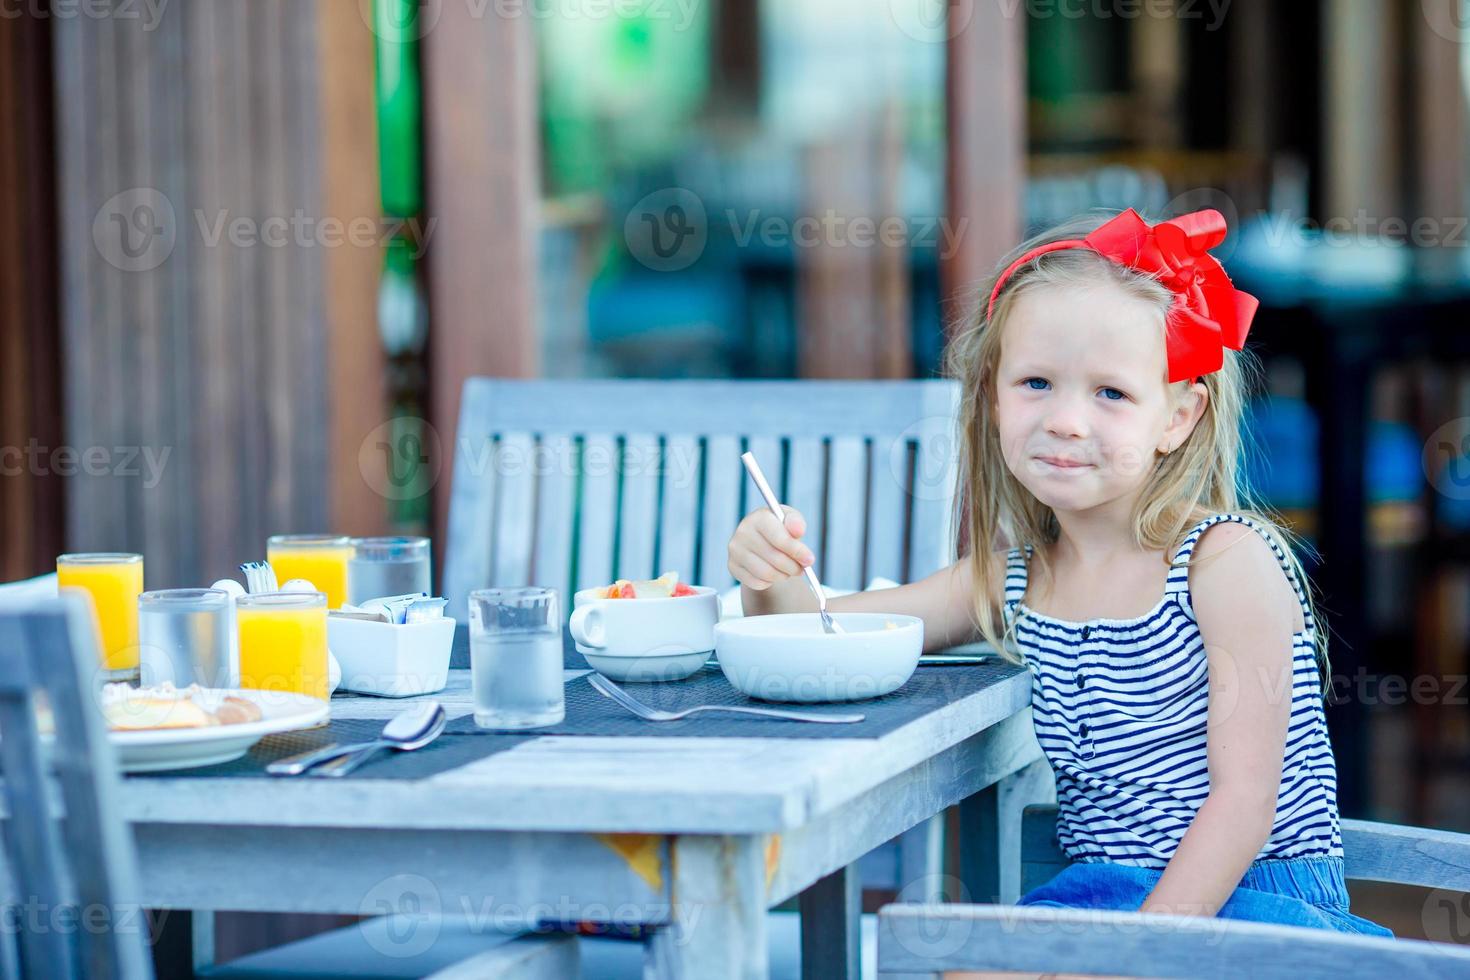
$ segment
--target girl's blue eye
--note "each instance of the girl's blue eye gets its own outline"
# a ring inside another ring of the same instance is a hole
[[[1050,384],[1045,379],[1037,378],[1029,378],[1023,383],[1032,390],[1045,390]]]
[[[1106,399],[1115,401],[1124,399],[1127,395],[1115,388],[1105,388],[1101,390],[1103,395]]]

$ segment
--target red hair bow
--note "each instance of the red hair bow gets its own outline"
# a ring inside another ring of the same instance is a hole
[[[1217,371],[1223,364],[1223,348],[1242,349],[1258,304],[1256,298],[1235,288],[1219,261],[1207,252],[1222,243],[1228,233],[1225,218],[1216,210],[1197,211],[1151,227],[1131,208],[1100,227],[1083,239],[1057,242],[1035,248],[1014,262],[999,278],[990,298],[987,316],[993,316],[995,304],[1005,284],[1017,270],[1043,254],[1073,248],[1087,248],[1115,262],[1156,278],[1175,294],[1175,303],[1168,316],[1166,339],[1169,383],[1186,380]]]

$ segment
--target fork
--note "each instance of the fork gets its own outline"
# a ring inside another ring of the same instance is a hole
[[[751,452],[746,452],[741,455],[741,460],[757,487],[768,507],[778,520],[784,523],[785,513]],[[807,581],[818,602],[818,609],[825,634],[835,634],[847,632],[834,621],[827,609],[827,599],[815,572],[811,566],[805,566],[803,570]]]
[[[246,578],[247,591],[252,594],[278,591],[279,587],[276,576],[269,562],[251,561],[238,565]]]
[[[775,709],[727,705],[704,705],[673,712],[653,709],[636,700],[617,684],[596,672],[589,675],[589,683],[601,693],[624,707],[634,714],[649,721],[672,721],[681,719],[698,712],[717,711],[794,721],[835,724],[854,723],[864,720],[864,714],[821,714]]]

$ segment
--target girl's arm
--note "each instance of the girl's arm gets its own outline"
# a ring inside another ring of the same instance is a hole
[[[1202,560],[1190,572],[1193,606],[1206,649],[1209,677],[1207,749],[1210,791],[1156,886],[1139,911],[1213,916],[1228,899],[1270,835],[1274,822],[1292,700],[1292,633],[1301,627],[1301,611],[1294,593],[1270,549],[1256,532],[1239,524],[1219,524],[1206,531],[1194,553]]]
[[[816,599],[803,577],[802,569],[814,556],[799,540],[806,530],[803,516],[789,507],[784,524],[763,507],[749,514],[739,525],[729,544],[729,569],[741,584],[742,607],[747,615],[817,611]],[[921,580],[895,588],[856,593],[827,600],[829,612],[877,612],[916,616],[923,620],[925,653],[974,640],[978,634],[971,612],[974,576],[967,556]],[[991,580],[1002,584],[1003,552],[990,555],[997,569]]]

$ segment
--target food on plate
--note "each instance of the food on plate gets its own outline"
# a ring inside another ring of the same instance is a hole
[[[683,597],[696,594],[694,589],[688,585],[678,581],[678,574],[674,572],[667,572],[656,579],[648,580],[630,580],[620,579],[611,585],[596,590],[597,597],[606,599],[657,598]]]
[[[149,687],[134,688],[126,684],[117,683],[104,685],[101,698],[102,709],[109,729],[116,731],[195,728],[254,722],[263,719],[260,707],[250,700],[217,690],[209,690],[196,685],[180,689],[168,683]]]

